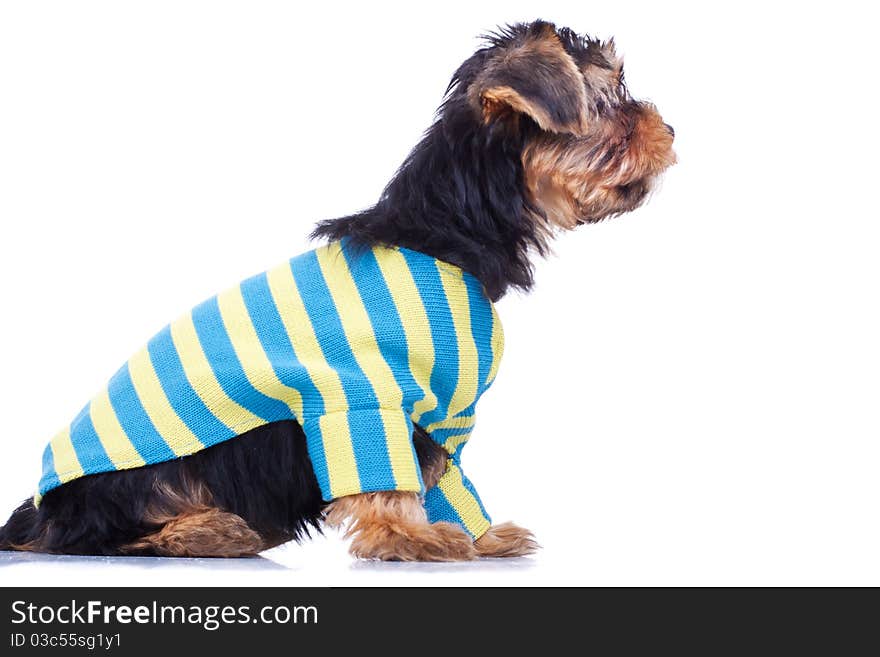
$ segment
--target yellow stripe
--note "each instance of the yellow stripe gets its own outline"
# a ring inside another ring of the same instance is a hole
[[[340,412],[321,416],[319,420],[319,426],[326,459],[332,499],[361,492],[361,486],[352,444],[350,438],[347,413]]]
[[[451,312],[458,345],[458,379],[456,389],[450,401],[447,416],[454,416],[472,404],[476,398],[478,386],[478,357],[477,348],[471,330],[470,308],[466,285],[462,277],[450,272],[445,267],[438,267],[442,284]]]
[[[413,453],[413,446],[411,436],[411,430],[403,411],[397,411],[379,410],[386,428],[387,448],[397,491],[414,491],[421,492],[422,486],[417,460]]]
[[[203,351],[191,314],[189,313],[170,324],[172,339],[190,385],[211,413],[236,434],[240,434],[258,426],[265,424],[265,420],[253,414],[226,395]]]
[[[492,313],[492,331],[491,335],[492,355],[492,361],[485,385],[487,386],[493,382],[496,376],[504,348],[504,337],[503,328],[498,314],[493,304],[491,307]]]
[[[472,432],[476,418],[474,414],[470,416],[449,418],[432,424],[424,429],[429,433],[444,429],[462,429],[467,430],[461,434],[455,435],[448,438],[443,445],[445,450],[450,454],[455,453],[459,446],[468,440]]]
[[[262,346],[252,323],[239,287],[235,287],[218,295],[217,300],[225,328],[247,378],[253,387],[268,397],[278,400],[286,404],[297,419],[302,420],[302,399],[299,391],[282,383],[277,377],[271,363]]]
[[[377,248],[374,251],[379,266],[397,309],[406,337],[410,372],[423,392],[423,397],[413,405],[413,421],[417,423],[424,414],[436,408],[437,398],[430,386],[430,378],[434,367],[435,355],[430,325],[419,291],[404,257],[398,250]]]
[[[345,334],[354,357],[372,386],[381,407],[391,409],[402,408],[402,393],[387,362],[383,358],[376,340],[370,320],[338,242],[317,249],[316,253],[322,273],[333,300]]]
[[[449,503],[459,516],[467,529],[475,538],[479,538],[489,528],[490,524],[483,514],[476,499],[464,486],[461,471],[457,466],[448,461],[448,467],[446,472],[437,484]]]
[[[56,474],[61,483],[66,483],[79,477],[83,476],[84,472],[79,461],[70,437],[70,430],[69,426],[54,436],[50,443]]]
[[[90,402],[89,412],[93,426],[105,451],[117,470],[138,467],[145,465],[145,461],[136,450],[119,421],[111,404],[108,390],[105,389]]]
[[[368,313],[363,303],[339,244],[336,242],[316,250],[317,258],[325,281],[332,297],[346,337],[357,362],[373,389],[381,408],[394,410],[402,409],[403,394],[395,379],[392,371],[379,349]],[[389,459],[396,482],[407,478],[414,458],[411,450],[389,449]],[[381,413],[386,439],[391,447],[399,439],[402,423],[392,420],[393,414]],[[404,423],[406,438],[411,440],[408,429]]]
[[[360,492],[360,485],[347,416],[348,404],[339,375],[326,361],[292,274],[289,262],[267,271],[267,278],[272,296],[297,357],[306,369],[322,398],[326,414],[318,420],[332,497],[336,497]]]
[[[131,358],[128,363],[129,372],[137,395],[152,423],[174,453],[178,456],[189,455],[205,447],[175,412],[167,398],[152,364],[146,346]]]
[[[342,383],[336,371],[327,363],[316,336],[310,319],[295,283],[290,265],[286,263],[267,272],[268,282],[272,296],[297,357],[306,369],[323,400],[326,413],[348,410],[348,406]]]
[[[463,434],[452,436],[444,443],[444,448],[448,454],[454,454],[460,445],[468,441],[471,434],[471,431]]]
[[[473,427],[475,423],[475,415],[449,418],[431,424],[425,427],[425,431],[430,433],[436,430],[440,429],[469,428]]]

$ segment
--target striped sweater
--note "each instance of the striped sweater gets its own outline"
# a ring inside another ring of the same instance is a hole
[[[394,490],[422,492],[430,521],[454,521],[477,539],[491,524],[477,493],[461,469],[461,451],[473,429],[476,403],[494,379],[503,348],[502,326],[478,279],[456,267],[409,249],[378,247],[358,250],[343,242],[335,242],[296,257],[206,301],[161,330],[114,375],[109,382],[46,447],[36,502],[48,491],[84,475],[139,467],[186,456],[274,421],[295,419],[303,427],[312,464],[324,501],[362,492]],[[435,487],[425,492],[412,440],[413,424],[418,423],[448,454],[446,472]]]

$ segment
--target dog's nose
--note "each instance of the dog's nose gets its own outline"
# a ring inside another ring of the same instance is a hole
[[[675,132],[674,128],[670,125],[666,123],[664,123],[665,126],[668,131],[673,138],[675,137]]]

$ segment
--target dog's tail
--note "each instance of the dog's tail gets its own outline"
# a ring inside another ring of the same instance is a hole
[[[28,498],[14,511],[4,526],[0,527],[0,550],[39,551],[39,541],[41,530],[38,510],[35,506],[33,498]]]

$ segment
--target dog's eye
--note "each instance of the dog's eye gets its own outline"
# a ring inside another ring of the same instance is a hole
[[[647,191],[647,185],[645,180],[641,179],[624,185],[620,185],[615,188],[620,198],[625,201],[636,201],[642,198]]]

